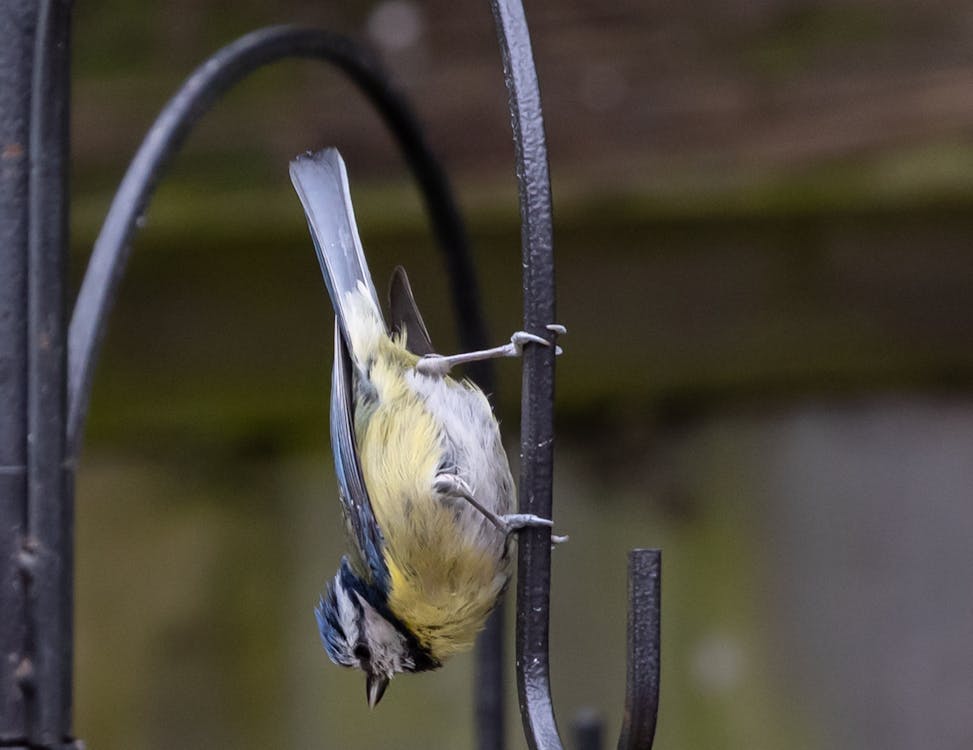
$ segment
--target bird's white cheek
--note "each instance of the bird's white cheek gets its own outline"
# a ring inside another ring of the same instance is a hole
[[[371,662],[373,669],[383,672],[390,677],[396,672],[401,671],[405,665],[404,659],[407,648],[405,640],[395,627],[390,623],[363,598],[355,592],[364,614],[364,621],[363,625],[368,643],[371,651]]]
[[[336,598],[338,606],[338,610],[339,620],[347,642],[353,644],[359,639],[358,615],[353,602],[350,598],[348,592],[341,584],[340,580],[336,578]]]

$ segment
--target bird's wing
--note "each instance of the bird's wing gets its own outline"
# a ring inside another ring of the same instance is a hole
[[[332,448],[339,487],[339,494],[350,535],[355,545],[359,563],[380,590],[388,591],[389,573],[383,554],[384,539],[374,515],[361,468],[354,428],[354,391],[352,377],[353,362],[336,323],[335,336],[335,352],[332,379],[330,424]]]
[[[391,279],[389,291],[389,299],[392,330],[398,332],[406,332],[406,346],[409,351],[418,356],[423,356],[435,353],[429,334],[418,308],[406,273],[402,266],[398,266],[394,269]]]

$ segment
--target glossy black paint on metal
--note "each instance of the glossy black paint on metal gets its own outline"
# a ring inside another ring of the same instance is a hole
[[[505,81],[508,91],[514,140],[522,225],[524,330],[553,339],[544,326],[556,322],[550,181],[538,82],[522,3],[517,0],[491,0],[502,56]],[[517,614],[516,655],[518,694],[526,739],[531,750],[560,750],[561,746],[550,696],[548,642],[550,581],[550,529],[535,527],[518,534]],[[524,349],[521,421],[521,470],[519,486],[519,512],[551,518],[554,438],[553,416],[555,348],[531,345]]]
[[[68,440],[73,457],[79,451],[95,365],[106,322],[122,276],[139,216],[145,212],[157,181],[195,122],[231,87],[257,69],[286,57],[320,58],[335,63],[364,91],[392,130],[421,189],[449,277],[461,345],[468,350],[482,349],[488,344],[467,236],[445,174],[424,140],[419,124],[403,98],[392,86],[375,58],[354,41],[327,32],[285,26],[258,30],[225,47],[199,67],[163,110],[129,167],[96,242],[70,327]],[[504,733],[503,646],[502,614],[492,618],[478,641],[475,676],[477,745],[480,750],[502,750]],[[468,374],[488,393],[495,393],[492,362],[478,362],[468,367]]]
[[[23,740],[26,735],[26,707],[17,672],[23,673],[27,657],[27,618],[25,593],[18,560],[27,521],[27,420],[28,402],[27,369],[27,328],[28,308],[27,285],[29,207],[29,133],[31,102],[31,72],[37,9],[34,0],[19,0],[0,3],[0,613],[0,723],[0,744]]]
[[[625,707],[622,727],[617,747],[621,750],[651,750],[654,738],[658,708],[660,668],[661,551],[657,550],[636,549],[629,552],[628,576],[627,675]],[[604,722],[594,712],[585,712],[578,716],[573,725],[576,750],[602,750]]]
[[[158,180],[194,124],[226,91],[255,70],[282,59],[300,57],[327,60],[346,73],[376,107],[397,140],[421,188],[439,244],[443,247],[450,277],[463,282],[452,287],[463,343],[483,344],[485,337],[475,279],[463,227],[442,170],[426,145],[417,122],[409,107],[390,83],[375,58],[350,39],[323,31],[280,25],[255,31],[223,48],[195,70],[157,118],[128,169],[95,244],[69,329],[69,449],[76,456],[89,400],[94,365],[103,335],[106,318],[115,298],[139,217],[144,213]],[[473,374],[483,376],[482,367]]]
[[[660,683],[661,589],[661,551],[654,549],[634,549],[629,554],[629,595],[628,640],[626,697],[622,728],[618,744],[619,750],[652,750],[657,719]]]
[[[491,0],[501,49],[514,138],[522,227],[524,330],[553,339],[545,325],[556,322],[556,310],[550,179],[539,88],[524,10],[520,0]],[[557,729],[551,697],[549,668],[550,528],[531,528],[520,533],[518,547],[517,622],[516,650],[518,695],[526,739],[531,750],[560,750],[563,746]],[[659,554],[654,551],[634,550],[630,558],[630,602],[629,655],[625,718],[619,748],[651,749],[658,699],[658,674]],[[526,346],[523,368],[521,439],[520,511],[552,519],[552,498],[554,433],[553,416],[555,360],[554,347]]]
[[[60,746],[70,732],[71,632],[71,493],[64,472],[64,294],[67,229],[66,181],[70,3],[49,1],[4,3],[0,9],[0,253],[3,259],[0,277],[0,537],[0,647],[4,656],[0,668],[0,745]]]
[[[28,318],[28,505],[26,542],[20,558],[26,583],[31,676],[26,684],[28,741],[37,747],[60,745],[71,732],[73,514],[70,469],[65,466],[66,368],[65,323],[66,268],[68,240],[68,206],[67,193],[71,3],[64,0],[42,0],[39,9],[33,70],[30,144]]]

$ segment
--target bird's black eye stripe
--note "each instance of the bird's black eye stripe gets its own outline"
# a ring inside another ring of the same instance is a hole
[[[369,648],[363,644],[357,644],[354,649],[354,656],[361,662],[368,662],[371,656]]]

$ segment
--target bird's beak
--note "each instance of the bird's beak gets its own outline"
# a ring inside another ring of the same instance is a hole
[[[368,704],[370,708],[374,708],[380,701],[389,683],[389,678],[383,674],[376,674],[368,673],[366,680],[366,692]]]

